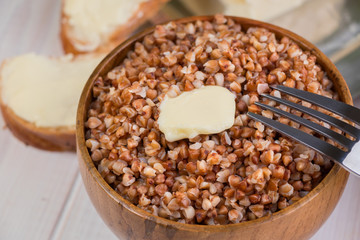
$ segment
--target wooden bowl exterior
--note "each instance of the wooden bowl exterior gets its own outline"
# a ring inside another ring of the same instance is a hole
[[[306,196],[292,205],[269,216],[243,223],[218,226],[193,225],[179,223],[155,216],[137,207],[123,198],[108,185],[100,175],[93,163],[85,146],[84,125],[88,107],[92,99],[91,90],[94,81],[98,76],[103,76],[126,57],[126,52],[134,46],[135,41],[140,40],[147,34],[153,32],[153,27],[127,40],[116,48],[101,62],[90,77],[83,91],[78,107],[76,132],[78,155],[80,170],[85,186],[92,202],[103,220],[118,237],[124,239],[185,239],[189,240],[196,239],[218,240],[235,239],[308,239],[318,230],[332,212],[342,194],[348,178],[348,173],[336,164],[319,185]],[[333,63],[318,49],[312,44],[298,35],[276,26],[262,22],[238,17],[230,17],[235,21],[241,24],[243,29],[255,26],[267,28],[279,37],[286,36],[293,40],[303,49],[308,50],[317,57],[317,61],[326,72],[328,76],[334,83],[335,88],[344,102],[352,105],[352,99],[345,81]],[[204,16],[200,17],[192,17],[180,19],[175,21],[181,23],[199,20],[211,20],[214,16]]]

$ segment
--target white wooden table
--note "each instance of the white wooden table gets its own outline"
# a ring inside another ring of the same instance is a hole
[[[53,153],[39,150],[26,146],[13,137],[9,130],[0,128],[0,240],[27,239],[64,239],[68,240],[75,239],[117,239],[102,221],[91,204],[83,186],[78,170],[76,155],[72,153]],[[59,35],[60,0],[15,0],[11,1],[0,0],[0,60],[9,57],[29,52],[33,52],[55,56],[62,54]],[[360,179],[350,176],[349,180],[344,193],[334,212],[318,232],[314,235],[313,240],[360,239]],[[4,126],[4,122],[0,116],[0,126]],[[356,106],[360,106],[359,99]]]

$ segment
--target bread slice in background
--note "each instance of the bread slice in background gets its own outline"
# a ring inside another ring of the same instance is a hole
[[[107,52],[126,39],[131,33],[148,19],[155,15],[158,11],[168,0],[63,0],[62,8],[61,31],[61,36],[63,47],[66,53],[71,53],[75,54],[91,52]]]
[[[57,58],[53,58],[32,54],[26,54],[3,61],[0,71],[0,105],[3,117],[7,126],[16,137],[28,145],[47,150],[56,151],[74,151],[76,147],[75,140],[75,132],[76,112],[78,103],[84,84],[103,57],[99,55],[85,55],[74,57],[70,54]]]

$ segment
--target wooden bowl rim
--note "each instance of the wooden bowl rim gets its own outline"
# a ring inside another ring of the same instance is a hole
[[[107,194],[111,198],[117,203],[129,211],[145,219],[167,227],[189,231],[210,231],[215,232],[227,230],[228,231],[235,228],[252,226],[253,227],[262,223],[272,221],[287,215],[299,209],[317,196],[322,190],[326,186],[330,183],[332,179],[344,171],[337,163],[319,184],[304,197],[284,209],[274,213],[268,216],[253,220],[234,224],[220,225],[202,225],[181,223],[156,216],[136,206],[129,201],[125,199],[110,186],[101,176],[94,164],[89,154],[85,143],[84,116],[86,113],[85,105],[87,98],[91,96],[90,92],[94,81],[105,66],[126,47],[141,39],[148,34],[154,31],[156,26],[152,26],[131,37],[119,45],[108,54],[99,64],[92,73],[83,89],[80,99],[77,112],[76,133],[77,150],[80,158],[79,161],[84,161],[88,171],[95,181]],[[234,20],[241,25],[243,30],[243,25],[247,25],[250,27],[262,27],[274,32],[277,37],[280,34],[288,37],[299,45],[302,49],[306,49],[317,56],[317,63],[322,66],[327,65],[333,72],[332,74],[336,76],[336,80],[345,91],[344,94],[348,99],[344,99],[347,104],[353,104],[351,94],[345,81],[335,65],[314,45],[300,36],[290,31],[274,25],[260,21],[241,17],[231,16],[225,16]],[[198,20],[204,21],[213,19],[214,15],[196,16],[182,18],[175,20],[168,21],[161,24],[165,24],[172,21],[178,23],[194,22]]]

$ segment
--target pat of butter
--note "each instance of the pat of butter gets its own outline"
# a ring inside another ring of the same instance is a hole
[[[218,86],[205,86],[201,88],[193,90],[189,92],[185,92],[174,98],[167,98],[160,104],[160,114],[158,120],[159,128],[165,135],[167,141],[171,142],[186,138],[192,138],[200,134],[214,134],[225,130],[233,126],[235,113],[235,95],[225,88]]]

